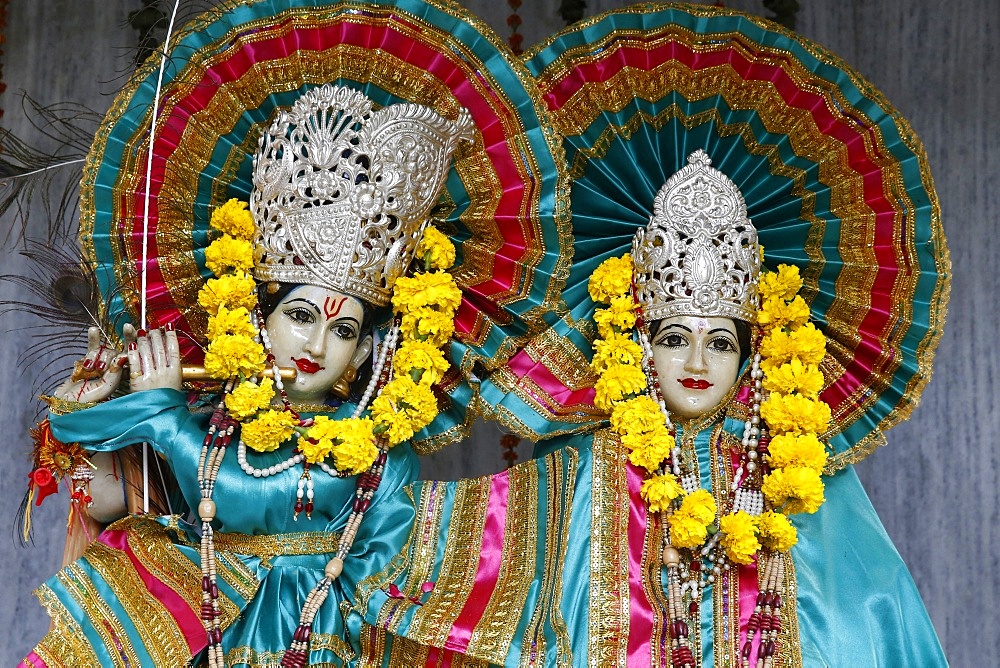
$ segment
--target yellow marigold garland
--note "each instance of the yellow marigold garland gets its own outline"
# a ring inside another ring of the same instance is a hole
[[[772,508],[757,519],[757,527],[761,542],[768,550],[787,551],[797,540],[796,531],[785,515],[803,512],[814,513],[824,501],[821,474],[827,460],[827,451],[818,436],[826,431],[831,418],[830,407],[818,397],[824,381],[818,366],[825,355],[825,336],[808,321],[808,307],[797,293],[803,287],[797,266],[779,265],[776,272],[766,272],[761,276],[760,287],[763,303],[759,316],[762,332],[760,368],[764,371],[763,389],[769,393],[760,407],[761,418],[767,425],[771,435],[767,460],[771,470],[763,479],[761,490]]]
[[[247,273],[253,266],[251,241],[256,229],[246,203],[233,198],[213,211],[210,225],[223,233],[205,250],[206,266],[215,274],[199,292],[199,303],[210,316],[205,364],[208,375],[223,380],[236,379],[235,388],[224,400],[234,418],[243,420],[242,439],[246,446],[261,452],[272,451],[296,432],[300,433],[299,448],[306,460],[314,465],[332,455],[336,469],[353,474],[367,470],[377,458],[376,436],[384,436],[391,447],[408,439],[438,416],[437,401],[429,386],[440,381],[450,366],[441,349],[453,334],[453,320],[462,296],[448,269],[455,262],[456,250],[449,238],[430,226],[425,230],[417,249],[417,258],[423,260],[425,271],[396,280],[392,302],[401,319],[401,346],[394,359],[393,378],[371,405],[371,417],[335,420],[318,415],[308,427],[302,427],[291,412],[268,409],[275,395],[273,381],[268,377],[258,382],[254,379],[265,367],[264,347],[254,339],[257,332],[249,313],[257,304],[255,280]]]
[[[760,367],[765,372],[764,389],[770,394],[761,407],[761,417],[771,430],[770,470],[760,489],[773,508],[756,519],[742,511],[719,517],[720,544],[734,563],[748,564],[762,547],[774,551],[788,551],[798,538],[786,514],[815,511],[823,501],[823,485],[820,476],[828,455],[817,436],[826,430],[831,418],[829,406],[817,398],[824,381],[818,366],[825,354],[825,336],[809,322],[809,308],[797,293],[803,285],[797,267],[780,264],[777,272],[764,272],[759,283],[763,302],[758,319],[763,331]],[[605,260],[592,275],[588,287],[592,300],[608,306],[594,313],[599,335],[594,344],[593,370],[600,376],[595,386],[595,406],[611,412],[611,428],[619,436],[632,464],[649,472],[640,492],[652,513],[674,509],[667,519],[672,544],[683,549],[703,545],[718,512],[710,493],[700,489],[686,495],[673,473],[656,473],[675,446],[656,401],[642,394],[646,389],[645,375],[641,369],[642,349],[632,339],[631,329],[635,326],[635,308],[629,293],[633,275],[630,255]]]

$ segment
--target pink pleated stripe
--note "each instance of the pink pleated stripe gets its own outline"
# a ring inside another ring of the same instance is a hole
[[[128,543],[126,531],[105,531],[98,537],[98,541],[125,554],[129,559],[151,595],[150,599],[158,601],[171,616],[184,637],[192,654],[199,652],[207,645],[206,632],[198,615],[182,597],[171,587],[154,576],[141,562]]]
[[[653,635],[654,616],[643,586],[643,556],[648,518],[646,504],[640,493],[644,475],[632,464],[627,464],[627,486],[629,502],[628,539],[629,610],[630,614],[627,650],[627,666],[649,666],[651,661],[650,646],[650,639]]]
[[[504,541],[508,501],[509,481],[507,472],[492,476],[480,558],[474,584],[464,607],[452,626],[444,645],[446,649],[463,652],[467,649],[474,629],[479,622],[494,591],[498,580]]]

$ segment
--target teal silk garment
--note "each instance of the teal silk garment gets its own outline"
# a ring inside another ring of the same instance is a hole
[[[496,665],[599,666],[670,666],[669,641],[659,606],[666,603],[660,578],[659,541],[662,533],[637,492],[643,476],[627,462],[627,452],[607,429],[593,434],[543,443],[538,458],[493,476],[454,483],[419,481],[397,496],[400,517],[417,516],[406,551],[357,593],[368,623],[415,642],[405,649],[395,648],[397,663],[387,660],[381,665],[434,665],[445,656],[458,663],[461,654]],[[825,478],[827,500],[815,514],[792,516],[800,539],[791,552],[794,568],[786,568],[776,666],[943,666],[948,665],[913,580],[885,532],[852,467]],[[737,609],[742,615],[740,647],[745,640],[748,605],[738,600],[736,583],[748,568],[733,566],[703,593],[700,609],[702,666],[735,666],[736,643],[726,641],[725,613],[734,625]],[[703,488],[712,489],[711,466],[719,466],[719,458],[710,456],[712,448],[738,447],[743,421],[730,418],[695,428],[693,439],[680,432],[678,440],[697,450]],[[425,593],[425,582],[434,582],[433,592]],[[748,571],[756,588],[756,567]]]
[[[201,580],[198,538],[193,527],[173,518],[126,519],[112,525],[81,559],[49,580],[37,593],[58,624],[39,647],[70,665],[183,665],[205,645],[205,633],[198,618]],[[357,477],[335,478],[314,467],[315,507],[310,520],[302,513],[295,522],[293,508],[301,464],[267,478],[253,478],[240,468],[235,450],[224,458],[213,495],[218,507],[215,525],[224,644],[228,665],[276,665],[292,637],[305,597],[323,575],[323,568],[336,550],[337,538],[351,511]],[[190,412],[180,391],[151,389],[50,419],[54,435],[65,442],[78,442],[89,450],[108,451],[146,441],[170,464],[189,507],[198,505],[197,466],[209,416]],[[334,584],[313,625],[310,665],[348,666],[356,656],[361,618],[339,604],[349,603],[357,581],[381,568],[405,540],[407,527],[382,522],[392,516],[379,511],[385,498],[396,494],[417,476],[418,463],[409,445],[403,444],[391,450],[384,475],[339,579]],[[263,469],[290,457],[291,442],[272,453],[247,452],[248,462]],[[343,405],[336,413],[349,413],[353,406]]]

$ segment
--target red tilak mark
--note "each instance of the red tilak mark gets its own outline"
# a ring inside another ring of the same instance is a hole
[[[327,297],[323,307],[326,320],[328,321],[336,317],[340,312],[343,306],[346,302],[348,298],[346,296],[341,298]]]

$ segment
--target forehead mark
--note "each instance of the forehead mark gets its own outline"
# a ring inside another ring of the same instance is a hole
[[[697,333],[702,335],[708,327],[708,323],[706,319],[702,318],[698,318],[696,321]]]
[[[323,311],[327,321],[328,321],[336,317],[340,312],[349,297],[339,297],[327,296],[323,305]]]

